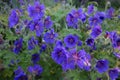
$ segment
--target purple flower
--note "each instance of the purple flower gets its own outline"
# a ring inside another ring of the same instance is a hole
[[[98,60],[95,67],[98,72],[101,73],[101,74],[109,69],[109,64],[108,60],[104,59],[100,60]]]
[[[68,54],[68,58],[67,59],[62,66],[63,68],[63,70],[72,69],[74,69],[76,65],[79,66],[80,69],[89,70],[90,70],[91,65],[90,61],[91,59],[90,55],[85,52],[85,50],[80,50],[78,53],[76,49],[70,50],[70,53]]]
[[[78,20],[79,19],[76,19],[70,12],[68,15],[67,13],[66,19],[67,25],[70,27],[77,28]]]
[[[59,64],[63,64],[64,62],[67,58],[67,52],[64,47],[58,47],[60,46],[56,47],[55,47],[51,55],[53,60],[57,63]]]
[[[111,41],[111,42],[115,43],[113,42],[117,39],[118,35],[116,31],[111,31],[113,32],[108,32],[109,37]]]
[[[45,33],[44,35],[44,39],[46,43],[54,44],[52,43],[54,43],[56,38],[57,38],[58,34],[54,32],[53,28],[51,31],[50,29],[50,31]]]
[[[42,44],[41,46],[41,50],[44,51],[46,50],[47,46],[46,44]]]
[[[101,21],[98,16],[92,16],[88,18],[89,24],[91,26],[95,26],[102,23],[101,22]]]
[[[39,76],[43,71],[42,67],[40,65],[36,64],[33,66],[29,66],[28,69],[29,72],[36,76]]]
[[[115,8],[110,7],[112,8],[109,8],[106,12],[106,14],[107,18],[111,18],[114,17],[115,10],[113,9]]]
[[[40,59],[40,55],[38,53],[34,53],[36,54],[33,54],[31,60],[33,63],[37,63]]]
[[[101,26],[100,25],[96,25],[98,26],[95,26],[92,30],[91,34],[90,34],[92,38],[95,38],[99,36],[102,32]]]
[[[36,20],[36,21],[31,22],[29,25],[30,30],[32,31],[36,31],[36,36],[39,36],[37,37],[41,36],[42,32],[43,34],[44,29],[43,25],[44,26],[42,21],[40,21]]]
[[[38,40],[34,40],[36,39],[32,36],[29,40],[28,43],[28,49],[30,50],[34,49],[37,44],[38,46]]]
[[[111,80],[116,80],[116,78],[118,78],[119,73],[118,69],[114,68],[116,69],[110,69],[108,72],[109,76]]]
[[[23,43],[23,39],[21,38],[17,40],[14,42],[14,45],[13,52],[17,54],[21,51]]]
[[[28,78],[26,74],[22,74],[15,76],[14,80],[28,80]]]
[[[15,75],[18,75],[24,73],[23,69],[19,66],[14,72]]]
[[[81,15],[81,18],[80,18],[83,23],[86,21],[86,17],[87,18],[85,13]]]
[[[27,75],[26,75],[21,67],[18,67],[17,70],[14,71],[15,75],[14,80],[28,80],[28,79]]]
[[[114,53],[115,56],[119,59],[120,59],[120,53]]]
[[[113,43],[113,47],[120,50],[120,37],[117,37],[119,38],[115,38],[117,39],[113,42],[111,43]]]
[[[83,49],[84,50],[81,50],[78,52],[80,57],[81,62],[77,62],[79,63],[77,65],[82,69],[89,71],[91,67],[91,63],[89,62],[91,62],[91,58],[90,54],[86,53],[87,52]]]
[[[75,47],[78,41],[77,37],[74,35],[70,34],[68,35],[64,38],[64,42],[66,45],[66,46],[70,48]]]
[[[18,14],[16,10],[12,10],[10,13],[8,20],[10,28],[11,28],[18,24],[19,20],[19,18]]]
[[[95,46],[95,43],[93,38],[89,38],[86,40],[86,44],[91,47]]]
[[[77,46],[82,46],[82,42],[83,41],[79,40],[78,39]]]
[[[88,10],[87,13],[90,14],[94,12],[94,5],[92,4],[88,6]]]
[[[24,3],[24,0],[18,0],[21,5],[24,5],[25,1]]]
[[[33,6],[31,5],[28,6],[28,12],[30,17],[35,20],[41,19],[44,15],[45,7],[42,3],[41,5],[38,1],[36,2],[35,2]]]
[[[104,21],[106,19],[106,15],[105,12],[97,12],[95,15],[100,19],[98,20],[102,20],[100,22]]]
[[[53,23],[49,15],[44,21],[44,26],[48,29],[52,27]]]
[[[55,47],[56,46],[61,46],[62,48],[63,44],[61,40],[57,40],[56,43]]]
[[[71,12],[71,14],[72,14],[74,18],[79,19],[80,19],[83,13],[83,12],[82,8],[77,9],[79,10],[74,10],[74,8]]]
[[[68,15],[67,13],[66,20],[67,24],[70,28],[71,27],[77,28],[79,18],[83,23],[85,21],[86,17],[83,13],[83,12],[82,8],[80,8],[77,10],[73,9]]]

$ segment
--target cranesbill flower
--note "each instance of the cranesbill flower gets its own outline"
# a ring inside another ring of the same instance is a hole
[[[28,80],[28,77],[24,72],[21,67],[18,67],[18,69],[14,71],[15,75],[14,80]]]
[[[40,47],[40,53],[46,50],[47,46],[46,44],[42,44]]]
[[[57,40],[55,46],[63,46],[63,44],[61,40]]]
[[[72,14],[74,18],[79,19],[80,19],[83,13],[83,12],[82,8],[80,8],[77,10],[73,9],[71,12],[71,14]]]
[[[78,51],[81,61],[80,63],[79,61],[77,65],[82,69],[89,71],[91,68],[91,58],[90,54],[86,53],[87,52],[83,49],[84,50],[80,50],[79,53]],[[81,63],[82,63],[82,64],[81,65]]]
[[[90,14],[94,12],[94,5],[92,4],[88,6],[88,8],[87,13]]]
[[[37,20],[35,21],[29,21],[32,22],[28,25],[31,31],[36,31],[36,36],[39,36],[37,37],[41,36],[42,32],[43,34],[44,29],[43,25],[44,26],[42,21]]]
[[[101,21],[98,16],[92,16],[88,18],[89,24],[91,26],[95,26],[102,23],[101,22]]]
[[[14,80],[28,80],[28,76],[26,74],[22,73],[22,74],[15,76]]]
[[[116,53],[115,51],[114,55],[119,59],[120,59],[120,53]]]
[[[101,26],[100,25],[96,25],[98,26],[95,26],[92,30],[91,34],[90,34],[92,38],[95,38],[99,36],[102,32]]]
[[[36,76],[40,76],[40,75],[43,71],[43,69],[40,65],[36,64],[32,66],[30,66],[28,67],[28,71],[31,73]]]
[[[109,69],[109,64],[108,60],[104,59],[100,60],[98,60],[95,67],[98,72],[102,74],[103,73]]]
[[[14,45],[13,52],[17,54],[21,51],[23,43],[23,39],[21,38],[17,40],[14,42]]]
[[[63,64],[64,62],[65,60],[66,62],[67,56],[67,52],[64,47],[60,47],[58,46],[57,48],[56,46],[52,52],[51,56],[54,61],[59,64]]]
[[[18,74],[24,73],[23,69],[19,66],[14,72],[15,75],[20,75]]]
[[[110,69],[108,72],[109,76],[111,80],[116,80],[118,77],[119,73],[118,69],[114,68],[115,69]]]
[[[64,43],[65,43],[67,47],[71,48],[75,47],[78,41],[76,36],[71,34],[67,35],[64,39]]]
[[[28,41],[28,49],[30,50],[34,49],[37,44],[38,46],[38,40],[37,40],[32,36]]]
[[[86,44],[91,47],[92,47],[96,44],[95,43],[93,38],[89,38],[86,40]]]
[[[91,65],[90,61],[91,59],[90,55],[85,52],[85,50],[80,50],[78,53],[76,49],[73,49],[69,51],[71,52],[68,54],[68,58],[67,59],[62,66],[63,68],[63,70],[74,69],[76,65],[79,66],[80,69],[89,70],[90,70]]]
[[[113,42],[112,43],[114,48],[119,49],[120,51],[120,37],[117,37],[119,38],[115,38],[117,39]]]
[[[54,43],[56,38],[57,38],[58,34],[54,32],[53,28],[51,31],[50,29],[50,31],[45,33],[44,35],[44,39],[46,43],[54,44],[52,43]]]
[[[97,16],[100,20],[100,22],[104,21],[106,19],[106,15],[105,12],[98,12],[94,15]]]
[[[68,15],[67,13],[66,19],[67,25],[70,27],[77,28],[78,20],[79,19],[76,19],[70,12]]]
[[[86,21],[87,17],[85,13],[84,12],[81,16],[80,20],[84,23]]]
[[[10,28],[11,28],[18,24],[19,20],[19,16],[16,10],[12,10],[10,13],[8,20]]]
[[[33,63],[37,63],[40,59],[40,55],[38,53],[34,53],[36,54],[33,54],[31,60]]]
[[[114,17],[115,10],[113,9],[115,8],[110,7],[112,8],[109,8],[106,12],[106,14],[107,18],[111,18]]]
[[[33,20],[37,20],[42,18],[44,15],[45,7],[42,3],[41,5],[38,1],[36,2],[35,2],[33,6],[31,5],[28,6],[28,11],[29,15]]]
[[[111,31],[113,32],[108,32],[109,37],[111,41],[112,42],[113,42],[117,39],[118,35],[116,31]]]
[[[53,23],[49,15],[44,21],[44,26],[48,29],[52,27]]]

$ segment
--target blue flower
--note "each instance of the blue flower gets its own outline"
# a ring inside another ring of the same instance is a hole
[[[84,50],[81,50],[78,52],[80,61],[78,61],[77,66],[78,64],[79,68],[89,71],[91,68],[91,58],[90,54],[86,53],[87,52],[83,49]]]
[[[42,44],[41,47],[41,51],[45,51],[47,47],[47,45],[46,44]]]
[[[52,43],[54,43],[56,38],[57,38],[58,34],[54,32],[53,28],[51,31],[50,29],[50,31],[45,33],[44,35],[44,39],[46,43],[54,44]]]
[[[120,59],[120,53],[116,53],[115,51],[114,55],[119,59]]]
[[[36,2],[35,2],[33,6],[31,5],[28,6],[28,11],[29,15],[33,20],[37,20],[42,18],[44,15],[45,7],[42,3],[41,5],[38,1]]]
[[[23,69],[19,66],[14,72],[15,75],[18,75],[24,73]]]
[[[91,67],[91,62],[90,64],[91,58],[91,56],[84,51],[86,50],[80,50],[78,53],[76,49],[73,49],[69,51],[71,52],[66,55],[68,56],[66,61],[65,61],[63,65],[62,63],[63,70],[65,70],[65,71],[69,69],[74,69],[76,65],[79,66],[80,69],[83,69],[89,71]]]
[[[68,15],[67,13],[66,19],[67,25],[70,27],[77,28],[78,20],[79,19],[76,19],[70,12]]]
[[[82,8],[77,9],[79,10],[74,10],[74,8],[71,12],[71,14],[75,17],[73,18],[80,19],[83,13],[83,12]]]
[[[28,77],[24,72],[21,67],[18,67],[17,70],[14,71],[15,75],[14,80],[28,80]]]
[[[75,47],[78,41],[77,37],[74,35],[71,34],[67,35],[64,39],[64,43],[65,43],[67,47],[71,48]]]
[[[102,74],[103,73],[109,69],[109,64],[108,60],[104,59],[100,60],[98,60],[95,67],[98,72]]]
[[[36,76],[40,76],[40,75],[43,71],[43,69],[40,65],[36,64],[32,66],[30,66],[28,67],[28,71],[31,73]]]
[[[89,24],[91,26],[95,26],[102,23],[101,22],[101,21],[98,16],[92,16],[88,18]]]
[[[64,62],[67,58],[67,52],[64,47],[63,47],[57,46],[59,47],[55,47],[54,50],[53,50],[51,55],[53,60],[57,63],[59,64],[63,64]]]
[[[56,43],[55,47],[56,46],[63,46],[63,44],[61,40],[57,40]]]
[[[28,49],[30,50],[34,49],[37,44],[38,46],[38,40],[34,40],[36,39],[32,36],[28,41]]]
[[[100,22],[104,21],[106,19],[106,15],[105,12],[98,12],[94,15],[97,16],[99,18]]]
[[[53,25],[53,23],[49,15],[44,21],[44,26],[48,29],[52,27]]]
[[[95,43],[93,38],[89,38],[86,40],[86,44],[91,47],[94,46]]]
[[[82,14],[80,19],[84,24],[87,18],[86,14],[84,14],[86,13]]]
[[[31,60],[33,63],[37,63],[40,59],[40,55],[38,53],[34,53],[36,54],[33,54]]]
[[[114,68],[116,69],[110,69],[108,72],[109,76],[111,80],[116,80],[118,78],[119,74],[119,73],[118,69]]]
[[[120,51],[120,37],[116,38],[116,39],[113,43],[112,41],[113,46],[115,49],[119,49]]]
[[[112,43],[115,43],[113,42],[117,39],[118,35],[116,31],[110,31],[112,32],[108,32],[108,35]]]
[[[26,74],[19,74],[21,75],[15,76],[14,80],[28,80],[28,78]]]
[[[98,26],[95,26],[92,30],[91,34],[90,34],[92,38],[95,38],[99,36],[102,32],[101,26],[100,25],[96,25]]]
[[[12,10],[9,16],[8,20],[10,28],[11,28],[18,24],[19,20],[19,18],[18,14],[16,10]]]
[[[42,21],[37,20],[35,21],[30,21],[30,24],[28,25],[31,31],[36,31],[36,36],[39,36],[37,37],[41,36],[42,32],[43,34],[44,29],[43,25],[44,26]]]
[[[92,4],[88,6],[88,8],[87,13],[90,14],[94,12],[94,5]]]
[[[112,8],[109,8],[106,12],[106,14],[107,18],[111,18],[114,17],[115,10],[113,9],[115,8],[110,7]]]
[[[23,43],[23,39],[21,38],[17,40],[14,42],[14,45],[13,52],[17,54],[22,50]]]

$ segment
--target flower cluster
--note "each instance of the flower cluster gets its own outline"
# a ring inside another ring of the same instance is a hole
[[[95,52],[92,50],[98,50],[99,46],[95,44],[99,43],[99,39],[104,33],[103,25],[105,20],[109,20],[113,18],[115,15],[115,10],[112,8],[107,9],[109,10],[103,11],[98,11],[96,10],[94,5],[92,4],[88,6],[87,10],[82,8],[76,9],[72,9],[66,16],[66,21],[68,28],[66,29],[73,28],[77,31],[82,30],[82,29],[81,25],[86,26],[86,25],[90,27],[87,34],[87,38],[83,39],[82,38],[79,33],[76,34],[71,32],[71,33],[62,36],[64,36],[63,38],[59,37],[60,33],[60,31],[55,30],[53,24],[54,26],[54,23],[51,18],[50,16],[46,15],[45,9],[46,11],[46,9],[44,5],[37,1],[36,0],[32,6],[30,3],[28,7],[27,7],[27,16],[26,20],[22,20],[21,17],[23,17],[24,13],[26,13],[24,10],[21,11],[17,9],[11,10],[8,20],[10,29],[15,29],[18,34],[17,35],[21,37],[17,39],[16,39],[13,46],[12,50],[15,54],[20,55],[18,54],[25,53],[23,49],[27,49],[31,56],[30,59],[30,66],[27,66],[27,69],[25,72],[20,65],[14,72],[15,75],[14,80],[28,80],[28,78],[27,71],[34,77],[39,76],[40,76],[43,71],[43,69],[40,64],[41,56],[42,54],[39,53],[45,52],[50,54],[53,61],[62,67],[63,71],[67,71],[76,69],[77,68],[81,70],[89,71],[97,70],[95,71],[101,74],[106,73],[109,75],[109,76],[111,80],[114,80],[118,78],[119,74],[119,68],[115,67],[114,68],[110,66],[110,62],[109,59],[105,58],[101,59],[102,58],[96,58],[92,52]],[[115,31],[106,31],[106,33],[104,39],[109,39],[114,50],[114,54],[119,60],[120,58],[120,53],[119,55],[120,49],[120,35]],[[24,36],[21,34],[24,34],[25,38],[20,36]],[[84,31],[86,27],[84,27],[83,31],[84,33]],[[90,53],[89,51],[87,48],[90,48]],[[101,80],[101,78],[96,79]],[[38,50],[38,52],[34,51]]]

